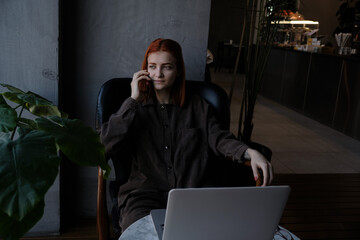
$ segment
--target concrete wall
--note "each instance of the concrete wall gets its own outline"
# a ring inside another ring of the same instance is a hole
[[[30,0],[26,1],[18,0],[2,0],[0,3],[0,82],[7,83],[26,91],[30,90],[43,96],[57,104],[58,102],[58,0]],[[46,203],[44,216],[30,232],[31,235],[54,234],[59,233],[60,225],[60,214],[59,179],[57,179],[46,196]]]
[[[11,1],[0,1],[0,81],[12,84],[20,88],[33,91],[47,98],[57,104],[58,100],[58,77],[57,79],[58,69],[58,5],[57,0],[32,0],[28,1],[15,0]]]

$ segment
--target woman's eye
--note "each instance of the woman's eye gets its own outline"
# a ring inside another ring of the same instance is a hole
[[[157,68],[156,67],[155,65],[149,65],[148,68],[153,69]]]
[[[170,70],[172,69],[172,66],[168,65],[164,67],[165,69]]]

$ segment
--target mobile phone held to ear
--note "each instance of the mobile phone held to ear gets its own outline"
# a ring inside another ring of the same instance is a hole
[[[149,88],[149,84],[147,80],[140,80],[138,84],[139,87],[139,91],[143,93],[148,92]]]
[[[150,80],[150,81],[143,79],[145,80],[140,80],[139,83],[139,91],[143,93],[148,94],[149,94],[151,90],[150,86],[151,88],[152,81]],[[150,77],[148,76],[150,79],[151,79]]]

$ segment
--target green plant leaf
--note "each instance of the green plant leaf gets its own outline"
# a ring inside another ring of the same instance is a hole
[[[23,94],[25,93],[21,90],[15,87],[8,84],[0,84],[0,86],[7,88],[10,91],[3,93],[4,97],[11,101],[19,104],[23,104],[23,101],[20,99],[18,97],[19,94]]]
[[[34,93],[29,91],[30,92],[23,93],[18,95],[19,98],[30,105],[30,106],[39,105],[52,106],[53,104],[52,102]]]
[[[22,93],[6,92],[5,92],[1,94],[3,95],[3,96],[9,100],[13,102],[21,105],[24,104],[24,101],[18,97],[20,93],[21,95]]]
[[[60,111],[61,115],[61,118],[67,118],[70,116],[68,114],[62,111]]]
[[[33,114],[37,116],[61,116],[61,114],[57,107],[50,101],[34,93],[29,91],[29,92],[21,94],[18,94],[18,98],[22,100],[26,105],[27,109]]]
[[[101,143],[98,134],[91,128],[86,125],[80,120],[64,119],[57,117],[42,117],[35,120],[40,128],[52,135],[63,153],[67,157],[72,161],[83,166],[100,166],[105,172],[103,177],[107,178],[111,170],[105,159],[105,152],[104,147]]]
[[[26,92],[26,93],[19,89],[7,84],[0,84],[1,86],[6,87],[9,91],[10,92],[5,92],[3,93],[4,97],[11,101],[21,105],[25,105],[26,109],[30,111],[33,114],[37,116],[62,116],[62,114],[57,107],[52,102],[41,96],[37,94],[30,91]]]
[[[0,211],[0,237],[1,237],[5,240],[16,240],[23,236],[26,233],[40,220],[43,215],[44,211],[44,199],[42,199],[21,221],[18,221],[10,217],[6,214],[4,212]]]
[[[19,121],[18,124],[20,127],[30,129],[30,130],[33,129],[38,129],[36,122],[33,120],[25,118],[18,118]]]
[[[0,141],[0,210],[17,221],[24,219],[36,206],[43,198],[45,194],[53,183],[58,173],[58,169],[60,162],[60,158],[57,154],[55,142],[53,137],[42,131],[37,130],[33,130],[23,135],[21,135],[14,141],[2,134]]]
[[[32,105],[29,107],[29,111],[33,114],[37,116],[59,116],[60,118],[61,114],[59,110],[58,110],[57,106],[51,105]]]
[[[8,132],[14,130],[15,126],[16,128],[17,120],[17,114],[15,110],[8,105],[2,95],[0,95],[0,117],[1,115],[0,122],[0,131],[3,132]]]

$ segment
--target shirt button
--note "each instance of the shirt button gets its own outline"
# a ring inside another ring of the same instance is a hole
[[[169,148],[170,147],[166,145],[164,148],[166,149],[164,150],[168,150]]]
[[[172,170],[172,166],[168,166],[168,169],[169,171]]]
[[[168,128],[169,127],[168,124],[164,124],[164,128]]]

